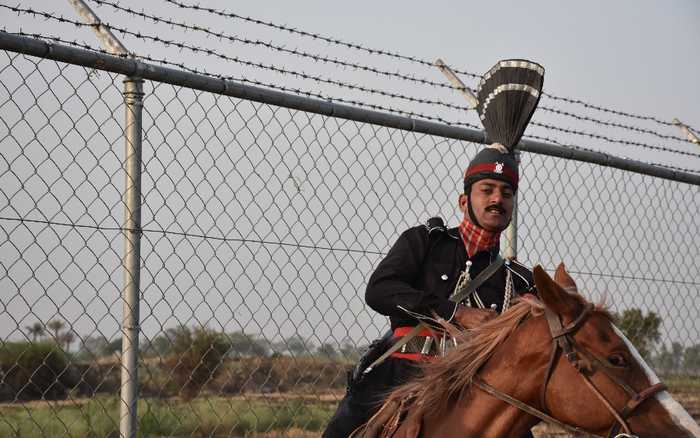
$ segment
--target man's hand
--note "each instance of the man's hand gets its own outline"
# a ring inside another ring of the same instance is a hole
[[[495,318],[497,314],[496,310],[473,308],[459,305],[454,316],[453,321],[459,324],[466,329],[472,329],[477,327],[489,320]]]

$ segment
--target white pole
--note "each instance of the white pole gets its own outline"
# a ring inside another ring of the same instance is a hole
[[[120,422],[120,433],[122,438],[135,438],[138,424],[137,413],[138,389],[138,363],[140,326],[139,325],[140,273],[141,205],[142,123],[143,79],[128,78],[123,81],[125,85],[124,96],[126,108],[125,151],[125,189],[123,202],[125,206],[124,223],[124,237],[125,245],[123,258],[124,282],[122,295],[123,303]]]
[[[446,77],[450,83],[454,86],[466,97],[470,104],[470,108],[475,108],[478,104],[478,99],[450,68],[442,60],[438,58],[434,64]]]
[[[675,118],[672,121],[674,125],[678,126],[681,130],[686,136],[688,140],[698,145],[700,145],[700,140],[697,135],[696,135],[690,130],[688,126],[682,123],[679,119]]]
[[[513,199],[513,208],[511,221],[505,232],[506,235],[507,245],[504,251],[504,257],[506,258],[517,259],[517,216],[518,197],[516,193]],[[515,160],[519,167],[520,164],[520,153],[518,150],[514,150]]]
[[[137,406],[138,398],[138,364],[140,327],[139,322],[140,277],[141,201],[142,132],[143,80],[135,77],[129,77],[124,80],[123,94],[125,102],[126,112],[124,133],[125,137],[125,189],[123,200],[125,209],[123,230],[125,243],[123,258],[124,281],[122,293],[123,307],[120,406],[120,438],[136,438],[138,426]],[[119,56],[130,55],[125,47],[101,21],[97,15],[81,0],[68,0],[82,19],[92,27],[99,41],[108,52]]]
[[[69,2],[74,8],[79,16],[84,20],[86,24],[93,26],[93,29],[98,39],[109,53],[117,55],[128,55],[128,52],[124,45],[112,34],[108,27],[104,26],[98,16],[81,0],[68,0]]]

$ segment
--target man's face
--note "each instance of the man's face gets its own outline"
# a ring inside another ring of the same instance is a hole
[[[488,231],[495,232],[503,231],[508,225],[510,221],[513,209],[513,198],[514,194],[511,186],[507,183],[499,180],[491,179],[484,179],[472,184],[471,189],[470,198],[473,212],[477,220],[482,227]],[[467,198],[464,194],[460,196],[459,203],[460,210],[468,216],[467,209]]]

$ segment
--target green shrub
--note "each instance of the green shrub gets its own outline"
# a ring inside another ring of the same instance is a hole
[[[244,392],[264,393],[269,392],[315,392],[342,389],[346,383],[346,374],[351,365],[345,363],[325,360],[311,357],[294,358],[283,356],[277,357],[255,357],[236,360],[226,360],[217,377],[205,386],[209,391],[219,394],[234,394]]]
[[[8,342],[0,345],[0,399],[7,400],[61,399],[66,397],[68,391],[76,385],[78,378],[70,367],[66,354],[59,346],[52,342]]]
[[[116,361],[109,361],[99,362],[95,361],[76,363],[72,364],[72,368],[79,377],[79,381],[77,391],[77,395],[91,397],[100,394],[112,394],[119,392],[121,385],[120,380],[121,362]]]
[[[183,326],[176,329],[169,330],[173,341],[172,356],[167,359],[166,364],[171,371],[173,380],[182,396],[187,399],[194,397],[205,384],[211,381],[219,374],[224,357],[229,347],[223,334],[204,327],[192,329]]]

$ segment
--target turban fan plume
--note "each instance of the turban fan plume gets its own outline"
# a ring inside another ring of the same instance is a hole
[[[514,59],[500,61],[485,74],[479,84],[477,96],[479,102],[476,108],[487,133],[489,142],[503,144],[510,152],[520,140],[535,110],[540,99],[544,76],[544,68],[539,64],[525,60]]]

